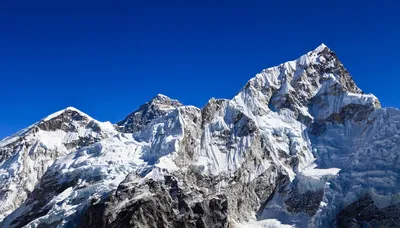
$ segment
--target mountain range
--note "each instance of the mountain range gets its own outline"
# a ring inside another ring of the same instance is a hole
[[[173,227],[266,227],[400,227],[400,186],[399,182],[400,160],[400,109],[382,108],[378,99],[373,94],[365,94],[356,84],[334,52],[323,44],[299,58],[264,70],[249,80],[233,99],[210,99],[203,108],[185,105],[164,95],[159,94],[117,123],[101,122],[74,108],[70,107],[50,115],[28,127],[0,141],[0,227]]]

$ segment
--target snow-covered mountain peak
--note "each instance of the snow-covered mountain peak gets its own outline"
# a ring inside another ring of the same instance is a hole
[[[161,94],[157,94],[156,96],[151,99],[148,103],[159,104],[169,105],[174,106],[181,106],[182,104],[177,100],[171,98],[165,95]]]
[[[329,49],[330,51],[329,47],[328,47],[323,43],[321,43],[314,51],[314,52],[319,53],[325,50],[325,49]]]
[[[81,148],[88,146],[103,139],[110,137],[117,133],[111,123],[107,122],[100,122],[92,118],[86,114],[73,107],[68,107],[44,118],[32,125],[22,130],[15,134],[0,141],[0,201],[3,202],[0,206],[0,220],[17,207],[26,198],[28,193],[33,190],[34,186],[54,160],[59,157]]]
[[[93,120],[91,117],[75,108],[71,107],[66,108],[51,114],[28,127],[19,131],[13,135],[6,138],[0,141],[0,146],[5,146],[16,141],[20,141],[23,137],[35,137],[36,133],[41,130],[50,132],[51,131],[61,130],[68,131],[73,129],[76,125],[80,123],[83,125],[89,124],[89,122],[93,121],[93,125],[97,125],[98,121]]]
[[[85,113],[73,107],[68,107],[66,108],[51,114],[28,127],[0,141],[0,147],[5,146],[16,141],[20,141],[26,137],[32,138],[36,138],[40,136],[40,131],[48,132],[49,133],[57,131],[62,131],[66,133],[77,133],[80,131],[91,131],[97,134],[109,135],[113,135],[115,132],[114,128],[111,123],[107,122],[101,122],[94,119]]]
[[[82,118],[86,118],[90,120],[92,120],[92,118],[90,116],[74,107],[73,107],[69,106],[71,107],[66,107],[66,108],[56,112],[42,119],[42,121],[46,121],[57,117],[58,116],[65,114],[72,114],[81,116]]]
[[[180,106],[184,106],[178,100],[174,99],[162,94],[158,94],[145,104],[145,105],[150,106],[156,106],[157,108],[166,110],[173,109]]]
[[[315,49],[301,56],[297,59],[283,63],[277,66],[268,68],[259,73],[249,81],[239,94],[233,99],[239,103],[243,103],[253,108],[257,108],[260,113],[259,105],[262,105],[264,112],[270,110],[275,111],[279,111],[284,109],[293,111],[295,118],[304,123],[311,123],[313,116],[310,109],[310,104],[314,102],[317,96],[321,96],[331,94],[337,97],[341,94],[363,94],[361,90],[356,85],[349,73],[344,67],[334,52],[329,49],[326,45],[322,44]],[[377,103],[376,99],[371,103]]]
[[[139,107],[138,109],[127,116],[124,120],[117,123],[118,129],[120,132],[127,133],[133,133],[143,129],[145,125],[149,123],[152,120],[165,115],[178,107],[183,105],[177,100],[172,99],[162,94],[158,94],[158,95],[154,97],[148,102]]]
[[[110,122],[101,122],[94,119],[85,113],[73,107],[68,107],[44,118],[36,123],[30,127],[32,129],[27,131],[39,136],[40,136],[41,132],[48,132],[45,134],[65,134],[70,136],[75,135],[71,138],[65,140],[65,141],[77,140],[81,137],[85,137],[91,135],[90,137],[101,138],[105,138],[114,135],[116,132],[114,128]]]

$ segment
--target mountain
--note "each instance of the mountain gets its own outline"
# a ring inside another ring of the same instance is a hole
[[[43,119],[29,127],[15,134],[0,141],[0,202],[0,219],[2,219],[16,208],[26,199],[28,194],[33,191],[35,186],[55,159],[74,151],[82,147],[88,146],[96,142],[115,134],[111,123],[101,123],[76,109],[70,107],[53,114]]]
[[[398,174],[400,170],[399,150],[400,110],[381,107],[377,97],[362,92],[334,53],[323,44],[296,60],[264,70],[251,79],[233,99],[211,99],[202,109],[185,105],[164,95],[158,95],[116,124],[102,123],[73,108],[68,108],[52,115],[0,142],[0,201],[1,227],[227,227],[400,227],[400,189]]]
[[[134,112],[129,115],[122,121],[117,123],[119,131],[125,133],[133,133],[141,130],[149,123],[154,119],[164,115],[168,112],[174,109],[179,106],[183,105],[178,101],[161,94],[159,94],[144,105],[140,106],[138,110]]]

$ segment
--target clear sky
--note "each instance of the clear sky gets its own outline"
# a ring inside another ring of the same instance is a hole
[[[99,120],[117,122],[140,105],[159,93],[178,99],[183,103],[202,107],[211,97],[232,98],[250,78],[263,69],[294,59],[324,43],[336,53],[353,76],[359,87],[367,93],[374,93],[384,106],[400,107],[400,80],[398,71],[400,48],[400,6],[396,1],[190,1],[140,1],[136,0],[122,1],[28,1],[17,0],[0,2],[0,139],[35,122],[45,116],[68,106],[73,106]]]

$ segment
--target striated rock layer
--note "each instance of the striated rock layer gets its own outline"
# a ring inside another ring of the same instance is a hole
[[[94,120],[76,109],[68,108],[50,116],[11,137],[0,141],[0,211],[1,227],[235,227],[397,227],[400,222],[398,215],[400,202],[398,174],[400,169],[399,151],[400,110],[382,108],[377,98],[360,90],[335,54],[323,44],[296,60],[264,70],[251,79],[233,99],[211,99],[202,109],[184,105],[163,95],[158,95],[115,125]]]

